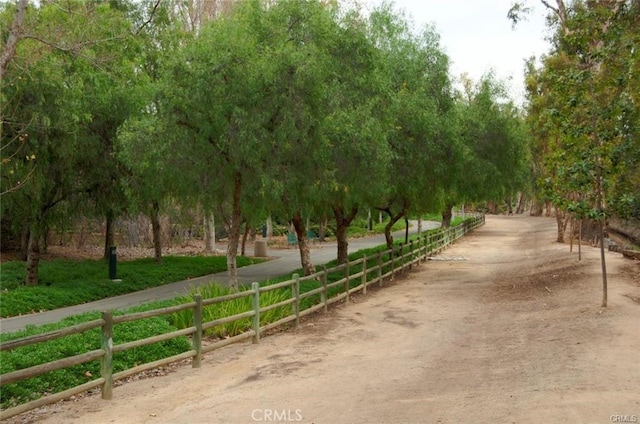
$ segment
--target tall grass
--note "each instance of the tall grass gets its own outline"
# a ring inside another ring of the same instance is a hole
[[[252,306],[251,295],[203,307],[203,323],[239,314],[253,310]],[[191,288],[187,294],[177,299],[181,303],[190,302],[197,293],[205,300],[236,293],[230,288],[213,282],[199,287]],[[231,337],[250,330],[252,322],[251,318],[242,318],[235,321],[210,328],[205,331],[205,336],[222,337]],[[277,289],[260,293],[260,307],[265,307],[291,298],[291,290]],[[260,314],[261,326],[274,322],[291,314],[293,306],[285,305]],[[170,315],[170,322],[178,328],[187,328],[193,325],[193,315],[191,310],[184,310]],[[240,290],[247,290],[250,288],[244,287]]]

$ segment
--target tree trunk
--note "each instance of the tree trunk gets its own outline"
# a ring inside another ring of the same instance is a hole
[[[311,261],[308,240],[302,218],[299,213],[292,217],[292,221],[297,237],[300,254],[301,261],[301,265],[304,271],[304,275],[309,275],[315,273],[316,271],[315,267]]]
[[[605,254],[604,241],[605,233],[604,228],[605,224],[603,219],[600,222],[600,255],[601,259],[602,281],[602,300],[601,307],[607,307],[608,299],[608,286],[606,265]]]
[[[347,231],[349,226],[357,214],[358,208],[354,206],[348,214],[347,214],[343,206],[334,206],[333,208],[334,216],[336,220],[337,255],[337,260],[339,264],[348,263],[348,246]]]
[[[114,222],[112,213],[108,212],[106,215],[105,230],[105,239],[103,259],[108,259],[110,252],[110,247],[115,246]]]
[[[508,196],[505,200],[505,201],[507,208],[507,214],[509,215],[513,215],[512,196]]]
[[[453,205],[447,204],[442,212],[442,217],[441,228],[449,228],[451,224],[452,217],[452,213]]]
[[[215,239],[216,239],[215,226],[215,220],[212,212],[205,220],[205,251],[210,252],[215,252],[216,248]]]
[[[160,207],[158,201],[152,201],[152,209],[150,214],[150,218],[152,225],[153,242],[154,250],[154,254],[155,262],[158,264],[162,263],[162,247],[161,228],[161,224],[159,218]]]
[[[532,205],[530,212],[530,216],[542,216],[544,207],[544,203],[538,199],[534,199]]]
[[[234,176],[234,188],[232,206],[232,210],[229,228],[229,240],[227,248],[227,269],[230,287],[234,290],[238,291],[237,259],[236,261],[242,223],[242,216],[240,204],[242,185],[242,175],[237,171]]]
[[[325,230],[327,222],[327,218],[326,217],[322,217],[319,222],[319,228],[318,233],[319,231],[318,237],[320,242],[324,242],[325,240]]]
[[[266,236],[267,240],[270,240],[273,236],[273,224],[271,216],[269,216],[266,221]]]
[[[28,0],[19,0],[17,4],[16,12],[13,20],[8,32],[7,37],[0,54],[0,87],[2,87],[5,73],[9,63],[14,56],[18,42],[22,36],[22,26],[28,5]]]
[[[524,213],[525,205],[526,201],[526,197],[522,192],[518,192],[516,207],[515,213],[519,215]]]
[[[493,215],[497,214],[497,203],[494,201],[488,201],[487,203],[488,213]]]
[[[249,234],[250,228],[248,222],[245,222],[245,225],[244,230],[242,235],[241,248],[241,256],[245,256],[246,252],[246,244]]]
[[[408,218],[405,213],[404,219],[405,221],[405,244],[408,244],[409,242],[409,222]]]
[[[23,261],[27,261],[28,255],[30,235],[30,226],[28,225],[24,225],[24,227],[21,233],[21,260]]]
[[[555,206],[556,211],[555,216],[556,214],[557,230],[557,240],[555,240],[559,243],[564,243],[564,235],[566,227],[566,222],[564,219],[564,215],[561,210],[556,207]]]
[[[28,286],[38,286],[38,271],[40,256],[40,232],[36,225],[32,226],[30,231],[27,252],[27,258],[25,284]]]
[[[550,217],[551,215],[552,205],[550,201],[545,201],[545,206],[546,210],[545,215],[546,217]]]
[[[385,226],[384,232],[385,236],[386,245],[387,249],[393,249],[393,241],[392,229],[395,223],[399,221],[405,214],[404,210],[399,212],[394,216],[389,208],[383,210],[388,214],[389,218],[389,222]]]

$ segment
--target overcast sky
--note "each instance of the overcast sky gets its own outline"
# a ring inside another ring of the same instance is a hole
[[[544,39],[546,32],[543,6],[536,0],[528,0],[528,4],[533,10],[527,21],[521,22],[514,30],[506,16],[513,0],[394,0],[396,9],[403,9],[419,29],[428,24],[434,24],[441,37],[441,43],[452,62],[451,71],[455,78],[465,71],[475,81],[492,68],[495,72],[497,77],[507,83],[512,97],[519,105],[522,101],[524,92],[524,60],[534,55],[538,57],[549,50],[549,45]],[[369,7],[380,4],[383,0],[365,0]]]

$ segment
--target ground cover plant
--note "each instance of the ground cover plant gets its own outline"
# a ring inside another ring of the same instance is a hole
[[[226,271],[226,259],[222,256],[166,256],[161,264],[156,264],[152,257],[118,263],[117,275],[122,281],[115,283],[108,278],[108,261],[94,259],[77,260],[59,259],[42,262],[40,272],[42,284],[38,286],[27,286],[23,285],[26,268],[25,262],[15,261],[2,263],[0,282],[2,297],[0,304],[0,316],[4,318],[60,308],[93,301],[124,294],[204,275]],[[265,261],[258,258],[238,257],[238,266],[245,266]]]
[[[3,385],[0,395],[0,405],[4,409],[34,400],[44,395],[57,393],[85,383],[97,378],[100,374],[100,360],[90,362],[50,372],[11,384]],[[100,348],[101,340],[100,329],[96,328],[88,331],[37,344],[22,347],[9,351],[0,352],[0,373],[5,373],[88,352]],[[113,358],[113,373],[182,353],[190,349],[188,337],[179,337],[173,339],[116,353]],[[165,316],[160,316],[115,325],[113,341],[116,345],[177,330]],[[67,318],[57,323],[35,327],[31,326],[24,330],[12,333],[0,333],[0,341],[4,342],[60,329],[100,318],[100,312],[91,312]],[[114,315],[157,309],[175,304],[175,300],[151,303],[124,311],[114,312]]]

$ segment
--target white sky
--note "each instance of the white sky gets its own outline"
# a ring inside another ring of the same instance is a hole
[[[520,22],[514,30],[506,14],[514,0],[394,0],[395,8],[406,12],[407,16],[419,30],[427,24],[434,24],[437,32],[441,37],[441,44],[450,58],[452,77],[457,78],[465,71],[475,82],[492,68],[498,79],[506,83],[509,88],[511,98],[518,104],[522,104],[524,93],[524,60],[534,55],[538,57],[549,50],[549,44],[543,39],[547,33],[545,25],[545,8],[536,0],[528,0],[527,5],[533,9],[526,21]],[[366,0],[367,7],[379,5],[383,0]]]

